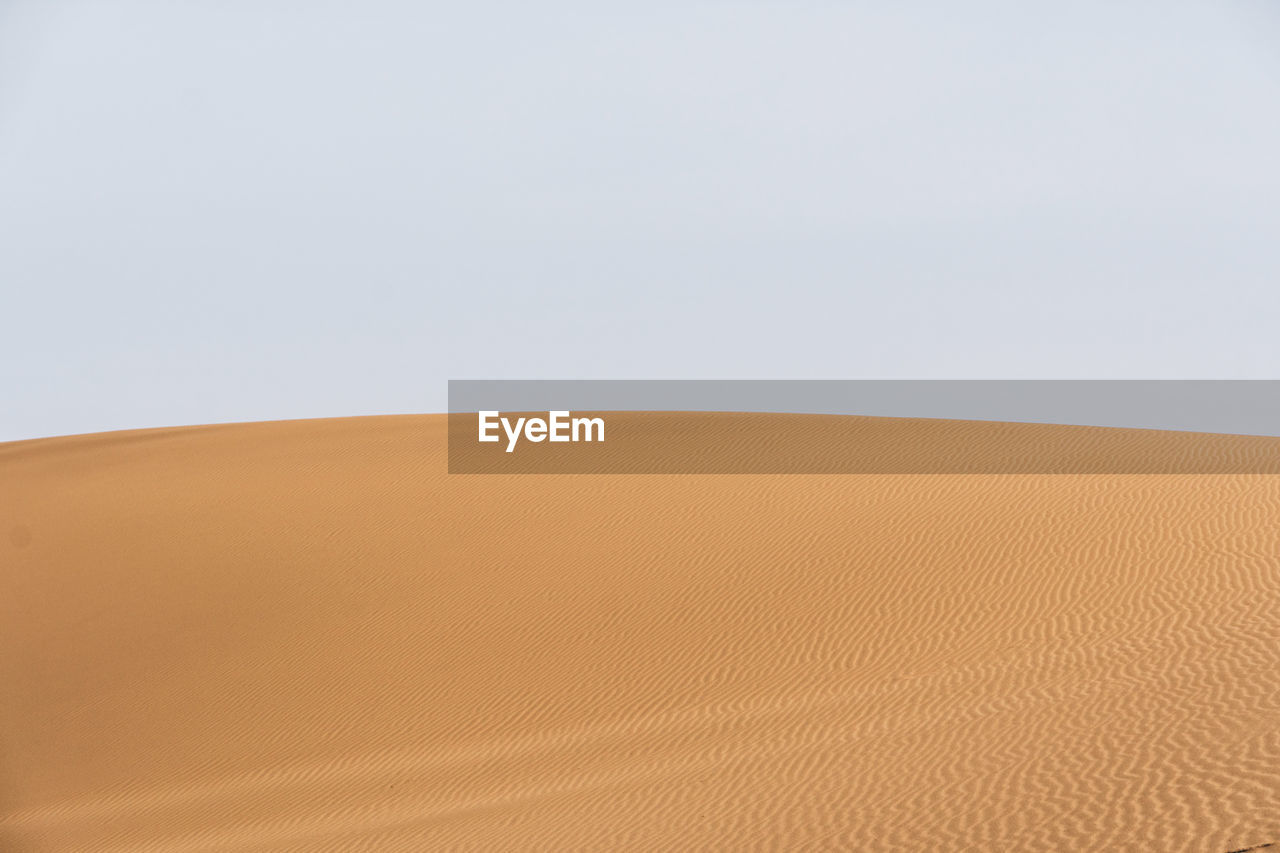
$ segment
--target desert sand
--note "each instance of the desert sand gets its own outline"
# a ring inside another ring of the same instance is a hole
[[[0,851],[17,851],[840,850],[1230,851],[1280,841],[1280,475],[447,475],[444,415],[159,429],[0,444]],[[1164,440],[1152,452],[1177,454],[1180,442]]]

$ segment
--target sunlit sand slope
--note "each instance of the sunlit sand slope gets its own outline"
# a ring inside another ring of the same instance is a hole
[[[447,476],[444,417],[435,416],[273,423],[118,433],[0,445],[0,851],[628,850],[743,849],[1227,851],[1280,840],[1280,477],[1263,475]]]

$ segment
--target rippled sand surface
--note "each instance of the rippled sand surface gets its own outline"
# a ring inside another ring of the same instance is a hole
[[[443,415],[269,423],[117,433],[0,444],[0,851],[630,850],[1234,850],[1280,841],[1280,475],[446,475]]]

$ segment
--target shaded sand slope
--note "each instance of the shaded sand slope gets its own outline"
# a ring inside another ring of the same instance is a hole
[[[617,850],[746,849],[1225,851],[1280,840],[1280,477],[1262,475],[446,476],[443,415],[255,424],[120,433],[0,444],[0,849],[7,851]]]

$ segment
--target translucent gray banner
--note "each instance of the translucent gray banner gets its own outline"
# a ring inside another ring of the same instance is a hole
[[[453,380],[449,382],[450,470],[457,473],[1040,473],[1280,473],[1280,380]],[[603,440],[575,442],[562,437],[544,440],[541,426],[551,412],[597,413],[604,419]],[[524,431],[507,438],[518,417],[502,426],[495,414],[486,437],[479,413],[525,413]]]

